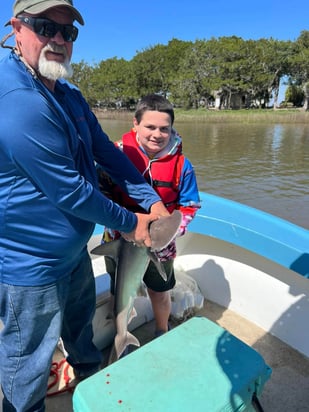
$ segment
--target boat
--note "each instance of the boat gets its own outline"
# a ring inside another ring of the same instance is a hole
[[[308,230],[264,212],[224,198],[200,192],[202,206],[190,225],[188,233],[177,240],[178,255],[175,261],[176,274],[183,271],[193,278],[206,299],[234,312],[257,325],[265,331],[278,338],[294,349],[309,358],[309,328],[304,326],[308,323],[309,307],[309,234]],[[97,283],[98,307],[95,320],[95,339],[98,346],[104,348],[110,343],[115,332],[111,331],[111,338],[106,332],[112,325],[101,323],[105,321],[99,313],[109,295],[109,277],[105,272],[104,257],[91,255]],[[131,326],[131,330],[152,319],[151,309],[147,298],[137,298],[136,303],[137,315]],[[103,227],[97,226],[89,245],[90,251],[101,242]]]
[[[224,198],[200,192],[202,206],[195,218],[190,224],[188,233],[177,240],[178,255],[175,261],[175,275],[185,273],[195,281],[205,301],[204,308],[196,312],[201,316],[211,317],[213,307],[215,314],[212,319],[219,324],[224,312],[229,313],[235,321],[222,321],[222,326],[260,350],[273,370],[273,375],[262,394],[265,410],[277,411],[288,410],[301,410],[301,404],[305,408],[309,401],[309,330],[308,326],[309,304],[309,230],[264,212]],[[113,323],[107,315],[110,311],[109,292],[109,276],[105,274],[104,257],[92,256],[93,265],[96,276],[98,295],[98,306],[94,322],[96,344],[101,348],[105,348],[112,343],[115,331]],[[140,296],[135,302],[137,315],[129,326],[130,330],[137,331],[151,324],[153,318],[149,299]],[[103,228],[98,226],[89,244],[89,251],[100,243]],[[254,341],[247,337],[255,333],[260,336]],[[294,388],[292,401],[288,394]]]
[[[306,410],[309,403],[309,330],[308,326],[309,304],[309,231],[287,221],[248,206],[220,197],[205,193],[200,193],[202,205],[195,218],[190,224],[188,233],[177,240],[178,255],[175,261],[176,276],[184,273],[195,282],[204,300],[202,307],[196,308],[191,316],[205,317],[229,332],[261,354],[272,371],[271,377],[266,383],[259,399],[265,411]],[[96,280],[97,294],[97,308],[93,322],[95,343],[103,352],[108,351],[115,335],[115,327],[111,318],[110,279],[105,269],[104,257],[91,255]],[[143,345],[137,352],[142,350],[152,339],[153,317],[149,298],[140,296],[135,301],[136,316],[129,325],[129,329],[137,336]],[[71,411],[71,394],[57,396],[47,399],[47,412],[60,411]],[[101,242],[103,227],[97,225],[88,246],[90,251]],[[116,363],[120,363],[130,358],[131,354]],[[172,334],[174,330],[158,339],[167,339],[166,335]],[[191,321],[184,318],[182,324]]]

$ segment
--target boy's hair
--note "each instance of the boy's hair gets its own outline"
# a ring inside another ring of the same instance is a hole
[[[146,111],[156,111],[166,113],[170,116],[171,120],[171,126],[174,122],[174,113],[173,106],[167,99],[160,95],[155,94],[151,94],[141,98],[136,107],[135,116],[138,124],[139,124],[143,116]]]

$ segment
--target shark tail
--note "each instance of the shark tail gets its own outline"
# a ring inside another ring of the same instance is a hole
[[[118,336],[115,337],[115,347],[118,358],[123,354],[125,350],[129,345],[133,345],[138,347],[140,346],[140,342],[138,340],[134,335],[127,331],[126,335],[124,339],[118,335]]]
[[[114,341],[114,345],[111,352],[109,359],[109,364],[113,363],[114,362],[120,358],[124,353],[126,349],[129,345],[133,345],[138,347],[140,346],[140,342],[138,340],[134,335],[129,332],[127,332],[125,337],[117,335],[116,336]]]

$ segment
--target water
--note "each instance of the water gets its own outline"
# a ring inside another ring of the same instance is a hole
[[[305,124],[290,125],[274,124],[269,125],[261,124],[209,124],[194,122],[176,123],[175,127],[182,137],[184,152],[194,165],[200,190],[240,202],[267,212],[309,229],[309,127]],[[132,126],[126,121],[102,120],[103,127],[113,141],[117,139],[125,132]]]

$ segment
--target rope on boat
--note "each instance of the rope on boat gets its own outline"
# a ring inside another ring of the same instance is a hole
[[[73,393],[75,388],[75,386],[70,386],[70,382],[72,382],[72,380],[68,372],[70,366],[68,362],[66,362],[66,359],[63,359],[59,362],[53,362],[51,366],[50,372],[50,376],[54,378],[53,379],[48,385],[47,392],[47,397],[55,396],[56,395],[67,392]],[[62,371],[63,371],[63,377],[65,385],[62,389],[57,390],[53,391],[49,391],[50,389],[54,387],[59,383]]]

